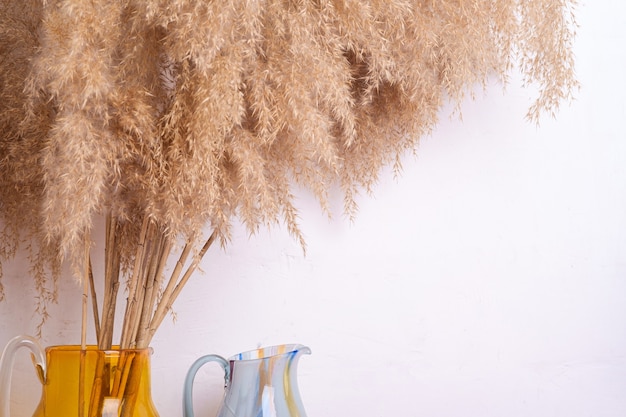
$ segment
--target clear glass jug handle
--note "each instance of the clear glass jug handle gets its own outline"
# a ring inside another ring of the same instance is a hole
[[[31,356],[39,377],[42,383],[45,381],[46,369],[45,355],[44,351],[36,340],[29,336],[20,335],[9,341],[0,357],[0,417],[10,417],[9,409],[10,398],[12,369],[16,352],[19,348],[24,347],[28,348],[31,352]]]
[[[206,355],[198,359],[193,363],[188,372],[184,383],[183,402],[183,417],[193,417],[193,403],[192,399],[193,383],[197,372],[203,365],[209,362],[217,362],[224,368],[225,376],[225,387],[227,387],[230,379],[230,366],[228,360],[218,355]]]

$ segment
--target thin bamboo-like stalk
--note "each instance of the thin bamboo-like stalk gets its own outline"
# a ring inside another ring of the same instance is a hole
[[[78,405],[77,403],[79,417],[84,417],[85,401],[86,364],[86,354],[87,352],[85,347],[81,347],[80,353],[79,374],[78,399]]]
[[[178,283],[178,276],[173,273],[168,284],[168,288],[171,291],[166,291],[159,302],[157,309],[150,324],[149,335],[146,343],[148,343],[152,338],[184,286],[192,274],[197,268],[201,260],[204,256],[209,248],[217,237],[217,232],[214,230],[194,259],[192,263]],[[178,266],[180,265],[182,270],[182,265],[184,261],[179,260]]]
[[[115,372],[111,389],[111,396],[119,398],[123,398],[126,388],[130,373],[131,373],[132,364],[135,354],[132,350],[121,350],[119,360]]]
[[[136,347],[139,347],[139,341],[142,331],[142,327],[152,314],[154,306],[151,303],[154,293],[158,292],[157,285],[158,278],[156,274],[160,261],[162,244],[159,242],[153,245],[152,249],[159,249],[151,251],[149,266],[146,271],[145,288],[141,303],[142,305],[141,314],[138,315],[136,328],[133,333],[133,338]]]
[[[142,315],[144,310],[149,310],[153,307],[145,305],[144,301],[146,292],[151,285],[152,278],[150,274],[152,264],[156,255],[153,252],[157,246],[155,241],[156,237],[155,227],[150,227],[150,232],[146,240],[144,250],[142,262],[138,264],[140,269],[137,274],[139,280],[135,297],[139,301],[134,307],[130,319],[129,333],[130,347],[136,348],[137,340],[137,336]]]
[[[142,370],[145,365],[144,361],[145,357],[134,352],[123,352],[120,362],[122,371],[120,374],[119,384],[117,384],[115,389],[112,393],[118,398],[123,398],[120,417],[130,417],[134,416],[135,407],[140,390],[139,390],[142,380]]]
[[[97,296],[95,286],[93,271],[92,267],[91,258],[89,258],[88,263],[89,261],[88,270],[89,286],[91,295],[92,305],[92,310],[94,321],[96,337],[97,341],[100,339],[101,325],[99,315]]]
[[[159,262],[154,273],[154,277],[149,293],[147,290],[144,300],[145,307],[142,312],[142,315],[136,339],[138,348],[147,348],[151,339],[149,330],[154,311],[157,306],[158,294],[164,279],[164,270],[166,266],[172,246],[169,238],[162,236],[161,243],[158,255],[154,258]]]
[[[144,254],[146,238],[150,223],[150,220],[146,217],[144,217],[140,234],[140,238],[137,245],[136,252],[135,264],[130,282],[129,293],[125,312],[120,345],[120,349],[124,349],[130,347],[132,341],[131,336],[132,327],[139,299],[137,297],[138,288],[140,287],[140,281],[141,263],[144,258]]]
[[[89,286],[90,281],[89,277],[90,271],[89,252],[88,241],[86,240],[83,252],[83,262],[82,291],[82,300],[81,309],[82,313],[81,328],[81,349],[86,350],[87,328],[88,306],[89,291],[90,293]]]
[[[119,285],[120,263],[120,255],[117,243],[117,221],[109,212],[106,217],[105,240],[105,260],[104,283],[104,296],[102,312],[102,318],[101,333],[98,339],[98,345],[100,349],[110,349],[112,345],[113,331]]]
[[[94,378],[90,400],[88,417],[100,417],[103,405],[104,399],[103,393],[106,392],[105,381],[107,381],[107,371],[105,364],[105,356],[104,352],[100,351],[95,353],[97,354],[96,365],[94,373]]]
[[[164,290],[155,312],[150,322],[149,329],[149,340],[164,318],[168,311],[167,303],[162,300],[168,300],[173,292],[189,255],[193,248],[191,244],[187,242],[182,250],[178,260],[172,273],[170,276],[167,286]]]
[[[81,345],[79,371],[79,388],[78,403],[79,417],[84,417],[85,404],[86,360],[87,348],[86,344],[88,304],[90,264],[89,259],[89,242],[87,238],[84,244],[83,259],[84,273],[82,279],[82,311],[81,334]]]
[[[207,240],[201,249],[195,257],[178,284],[176,286],[169,300],[167,300],[167,310],[171,309],[173,304],[193,273],[195,272],[202,259],[215,240],[216,238],[216,232],[214,231]]]

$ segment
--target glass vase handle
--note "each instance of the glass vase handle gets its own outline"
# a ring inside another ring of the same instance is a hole
[[[13,365],[16,353],[20,348],[24,347],[30,350],[31,356],[41,382],[44,383],[46,372],[46,363],[44,351],[38,342],[33,337],[22,335],[15,337],[8,342],[0,358],[0,417],[10,417],[10,406],[11,378]]]
[[[227,387],[230,379],[230,366],[228,360],[218,355],[211,354],[199,358],[193,363],[188,372],[184,383],[183,404],[183,417],[194,417],[193,410],[193,403],[192,399],[193,383],[197,372],[203,365],[209,362],[218,362],[223,367],[225,374],[225,387]]]

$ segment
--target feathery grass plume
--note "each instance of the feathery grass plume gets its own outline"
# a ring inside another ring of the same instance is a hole
[[[104,246],[105,265],[98,342],[102,347],[111,346],[115,311],[123,309],[123,346],[147,345],[203,255],[215,240],[228,244],[232,219],[237,215],[251,232],[282,222],[304,248],[293,192],[295,186],[309,189],[328,212],[328,192],[337,184],[343,189],[346,211],[353,217],[359,191],[373,192],[381,168],[391,164],[399,171],[402,154],[415,151],[420,139],[435,126],[444,103],[458,105],[494,77],[505,84],[511,71],[519,68],[526,83],[538,87],[538,96],[526,116],[536,122],[542,113],[554,114],[562,102],[570,99],[577,86],[572,49],[575,31],[574,0],[235,0],[204,2],[189,0],[0,0],[0,219],[4,226],[0,258],[7,259],[20,247],[32,247],[36,285],[44,294],[50,286],[45,270],[67,256],[80,265],[85,245],[94,252]],[[106,218],[105,244],[93,245],[89,239],[96,215]],[[129,295],[127,306],[115,305],[119,285],[125,283]],[[164,271],[167,263],[175,265],[167,277]]]
[[[39,313],[41,320],[38,325],[37,334],[48,315],[47,305],[51,302],[55,302],[57,295],[56,291],[60,270],[55,244],[44,239],[41,218],[40,207],[44,191],[43,171],[39,163],[45,131],[50,122],[46,106],[36,108],[37,116],[32,123],[25,126],[21,124],[25,114],[24,107],[28,97],[24,90],[25,79],[29,71],[30,61],[38,46],[37,31],[41,21],[42,9],[39,0],[25,0],[18,2],[0,1],[0,80],[0,261],[12,258],[19,248],[25,250],[30,263],[29,273],[32,277],[37,294],[34,310]],[[4,295],[1,279],[3,270],[0,265],[0,301]]]
[[[110,119],[110,97],[115,86],[114,67],[114,51],[118,41],[120,8],[119,2],[107,1],[60,1],[44,6],[39,49],[32,60],[32,69],[28,86],[33,96],[38,96],[40,91],[46,91],[45,99],[50,102],[54,112],[49,129],[45,134],[45,142],[40,155],[40,164],[43,172],[44,192],[42,207],[43,226],[50,239],[60,239],[61,248],[69,250],[69,256],[81,256],[77,248],[85,244],[84,236],[91,228],[92,219],[104,203],[105,183],[109,181],[110,165],[117,159],[116,140],[109,127]]]
[[[579,86],[575,76],[575,58],[572,50],[575,34],[576,23],[574,10],[575,2],[566,0],[555,1],[537,0],[526,2],[520,2],[520,25],[518,45],[521,56],[519,64],[528,84],[539,86],[539,96],[530,108],[527,114],[527,119],[538,123],[542,114],[547,113],[554,118],[561,102],[572,100],[574,93]]]

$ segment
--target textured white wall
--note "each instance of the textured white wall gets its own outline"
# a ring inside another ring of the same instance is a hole
[[[237,227],[232,243],[224,251],[214,247],[203,264],[204,274],[194,277],[175,306],[177,321],[166,320],[153,343],[153,395],[162,417],[180,417],[183,376],[194,359],[209,352],[229,355],[260,346],[294,341],[309,345],[314,353],[300,362],[298,381],[309,417],[356,415],[366,417],[415,416],[623,417],[626,413],[626,64],[626,7],[622,1],[598,0],[580,5],[577,62],[582,88],[575,103],[562,109],[556,121],[545,118],[539,130],[522,119],[533,93],[513,83],[504,96],[495,85],[486,96],[464,105],[464,121],[443,119],[435,133],[423,141],[416,158],[406,157],[404,174],[397,180],[385,172],[373,197],[361,196],[359,215],[353,224],[342,218],[340,197],[336,195],[334,220],[327,220],[307,193],[300,194],[301,224],[309,245],[306,258],[285,230],[277,229],[248,238],[246,231]],[[20,260],[4,266],[7,301],[0,303],[0,347],[17,333],[33,333],[38,320],[29,302],[35,296]],[[43,344],[79,343],[79,287],[66,281],[43,334]],[[12,399],[13,417],[28,416],[36,404],[39,387],[26,354],[17,361]],[[221,391],[219,369],[207,368],[200,371],[196,393],[197,416],[213,416]]]

